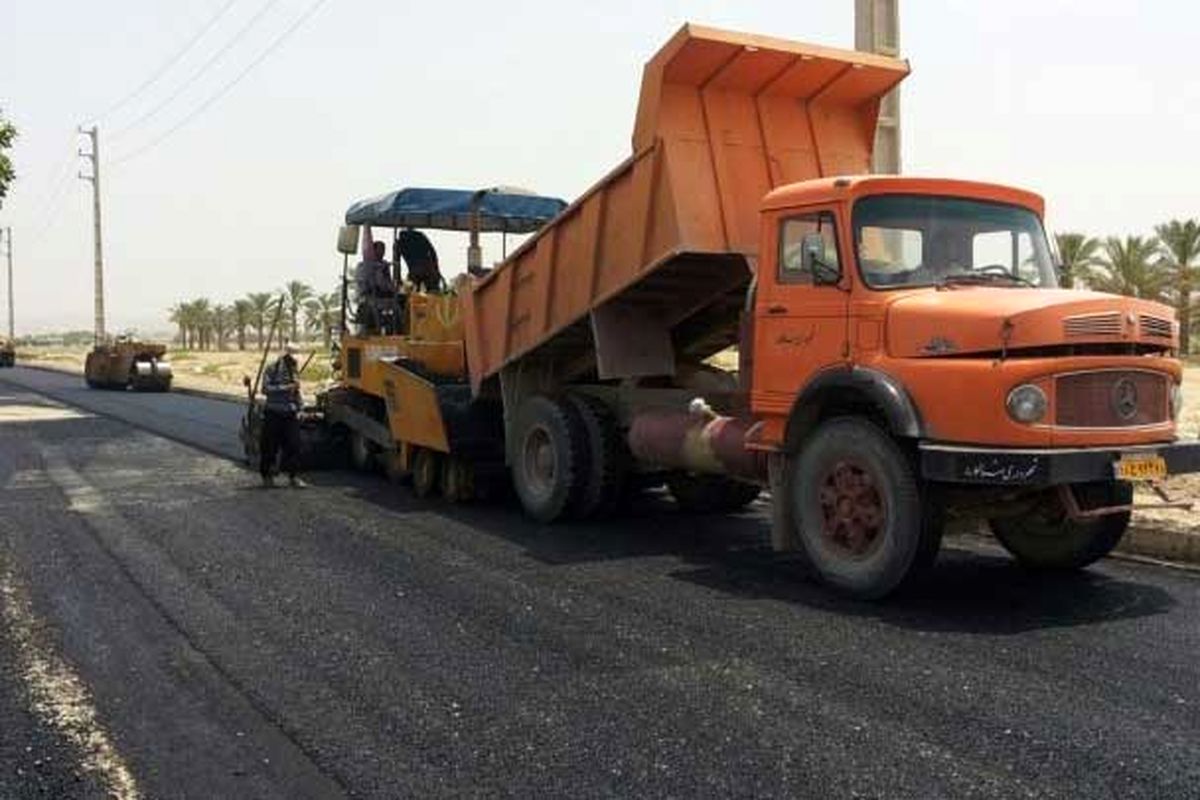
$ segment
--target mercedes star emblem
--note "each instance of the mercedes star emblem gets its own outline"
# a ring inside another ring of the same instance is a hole
[[[1128,378],[1122,378],[1114,384],[1112,392],[1112,407],[1117,416],[1124,421],[1128,421],[1134,418],[1138,410],[1138,394],[1136,385]]]

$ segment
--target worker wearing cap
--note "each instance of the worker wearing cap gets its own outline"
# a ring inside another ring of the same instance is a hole
[[[266,398],[263,416],[260,443],[260,472],[264,487],[273,487],[276,459],[279,454],[281,470],[288,475],[290,486],[300,486],[297,474],[299,462],[300,438],[298,414],[302,406],[295,347],[290,343],[285,343],[283,354],[267,368],[264,374],[263,392]]]

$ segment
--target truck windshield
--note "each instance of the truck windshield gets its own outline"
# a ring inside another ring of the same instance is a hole
[[[880,195],[861,199],[854,206],[853,223],[856,253],[863,277],[868,286],[883,289],[922,286],[976,285],[1054,287],[1058,282],[1043,227],[1037,215],[1024,207],[950,197],[915,195]]]

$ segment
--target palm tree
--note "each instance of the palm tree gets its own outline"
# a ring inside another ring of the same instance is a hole
[[[227,337],[229,331],[232,326],[232,316],[230,308],[223,304],[216,304],[211,311],[211,317],[212,325],[215,341],[215,348],[219,351],[224,351]]]
[[[209,348],[211,340],[212,326],[212,308],[209,300],[205,298],[199,298],[191,302],[193,325],[194,346],[198,346],[198,349],[204,350]]]
[[[1180,352],[1185,355],[1190,353],[1192,294],[1200,279],[1200,222],[1193,219],[1184,221],[1174,220],[1156,227],[1156,232],[1161,243],[1161,251],[1165,262],[1163,266],[1170,278],[1180,326]]]
[[[265,330],[268,324],[273,295],[268,292],[249,293],[246,299],[251,308],[251,325],[255,328],[257,344],[262,347],[265,341]]]
[[[1087,282],[1090,287],[1100,291],[1154,300],[1161,299],[1168,276],[1155,259],[1159,249],[1159,241],[1153,237],[1127,236],[1123,239],[1108,236],[1103,245],[1104,254],[1096,267],[1088,272]]]
[[[182,348],[187,350],[188,342],[188,309],[186,303],[181,302],[169,308],[169,320],[178,326],[178,339]]]
[[[246,298],[234,301],[231,308],[233,325],[236,336],[238,350],[245,350],[246,342],[246,331],[251,323],[253,311],[250,301]]]
[[[173,315],[180,328],[183,349],[196,349],[200,346],[199,337],[202,320],[195,301],[180,302],[173,310]]]
[[[340,310],[340,294],[335,292],[316,295],[313,299],[308,301],[305,307],[307,326],[309,330],[322,336],[322,340],[325,348],[329,349],[331,345],[331,331],[338,321]]]
[[[1087,274],[1098,263],[1097,256],[1101,243],[1098,239],[1079,233],[1065,232],[1055,234],[1055,239],[1061,260],[1060,284],[1065,288],[1073,288],[1077,279]]]
[[[299,315],[306,301],[314,295],[311,287],[300,281],[294,280],[287,283],[285,289],[286,303],[290,319],[291,341],[298,342],[298,325]]]

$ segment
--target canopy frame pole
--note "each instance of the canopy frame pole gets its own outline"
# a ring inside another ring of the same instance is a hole
[[[341,279],[341,297],[340,320],[340,333],[343,338],[347,333],[348,282],[348,254],[343,253],[343,267]]]

